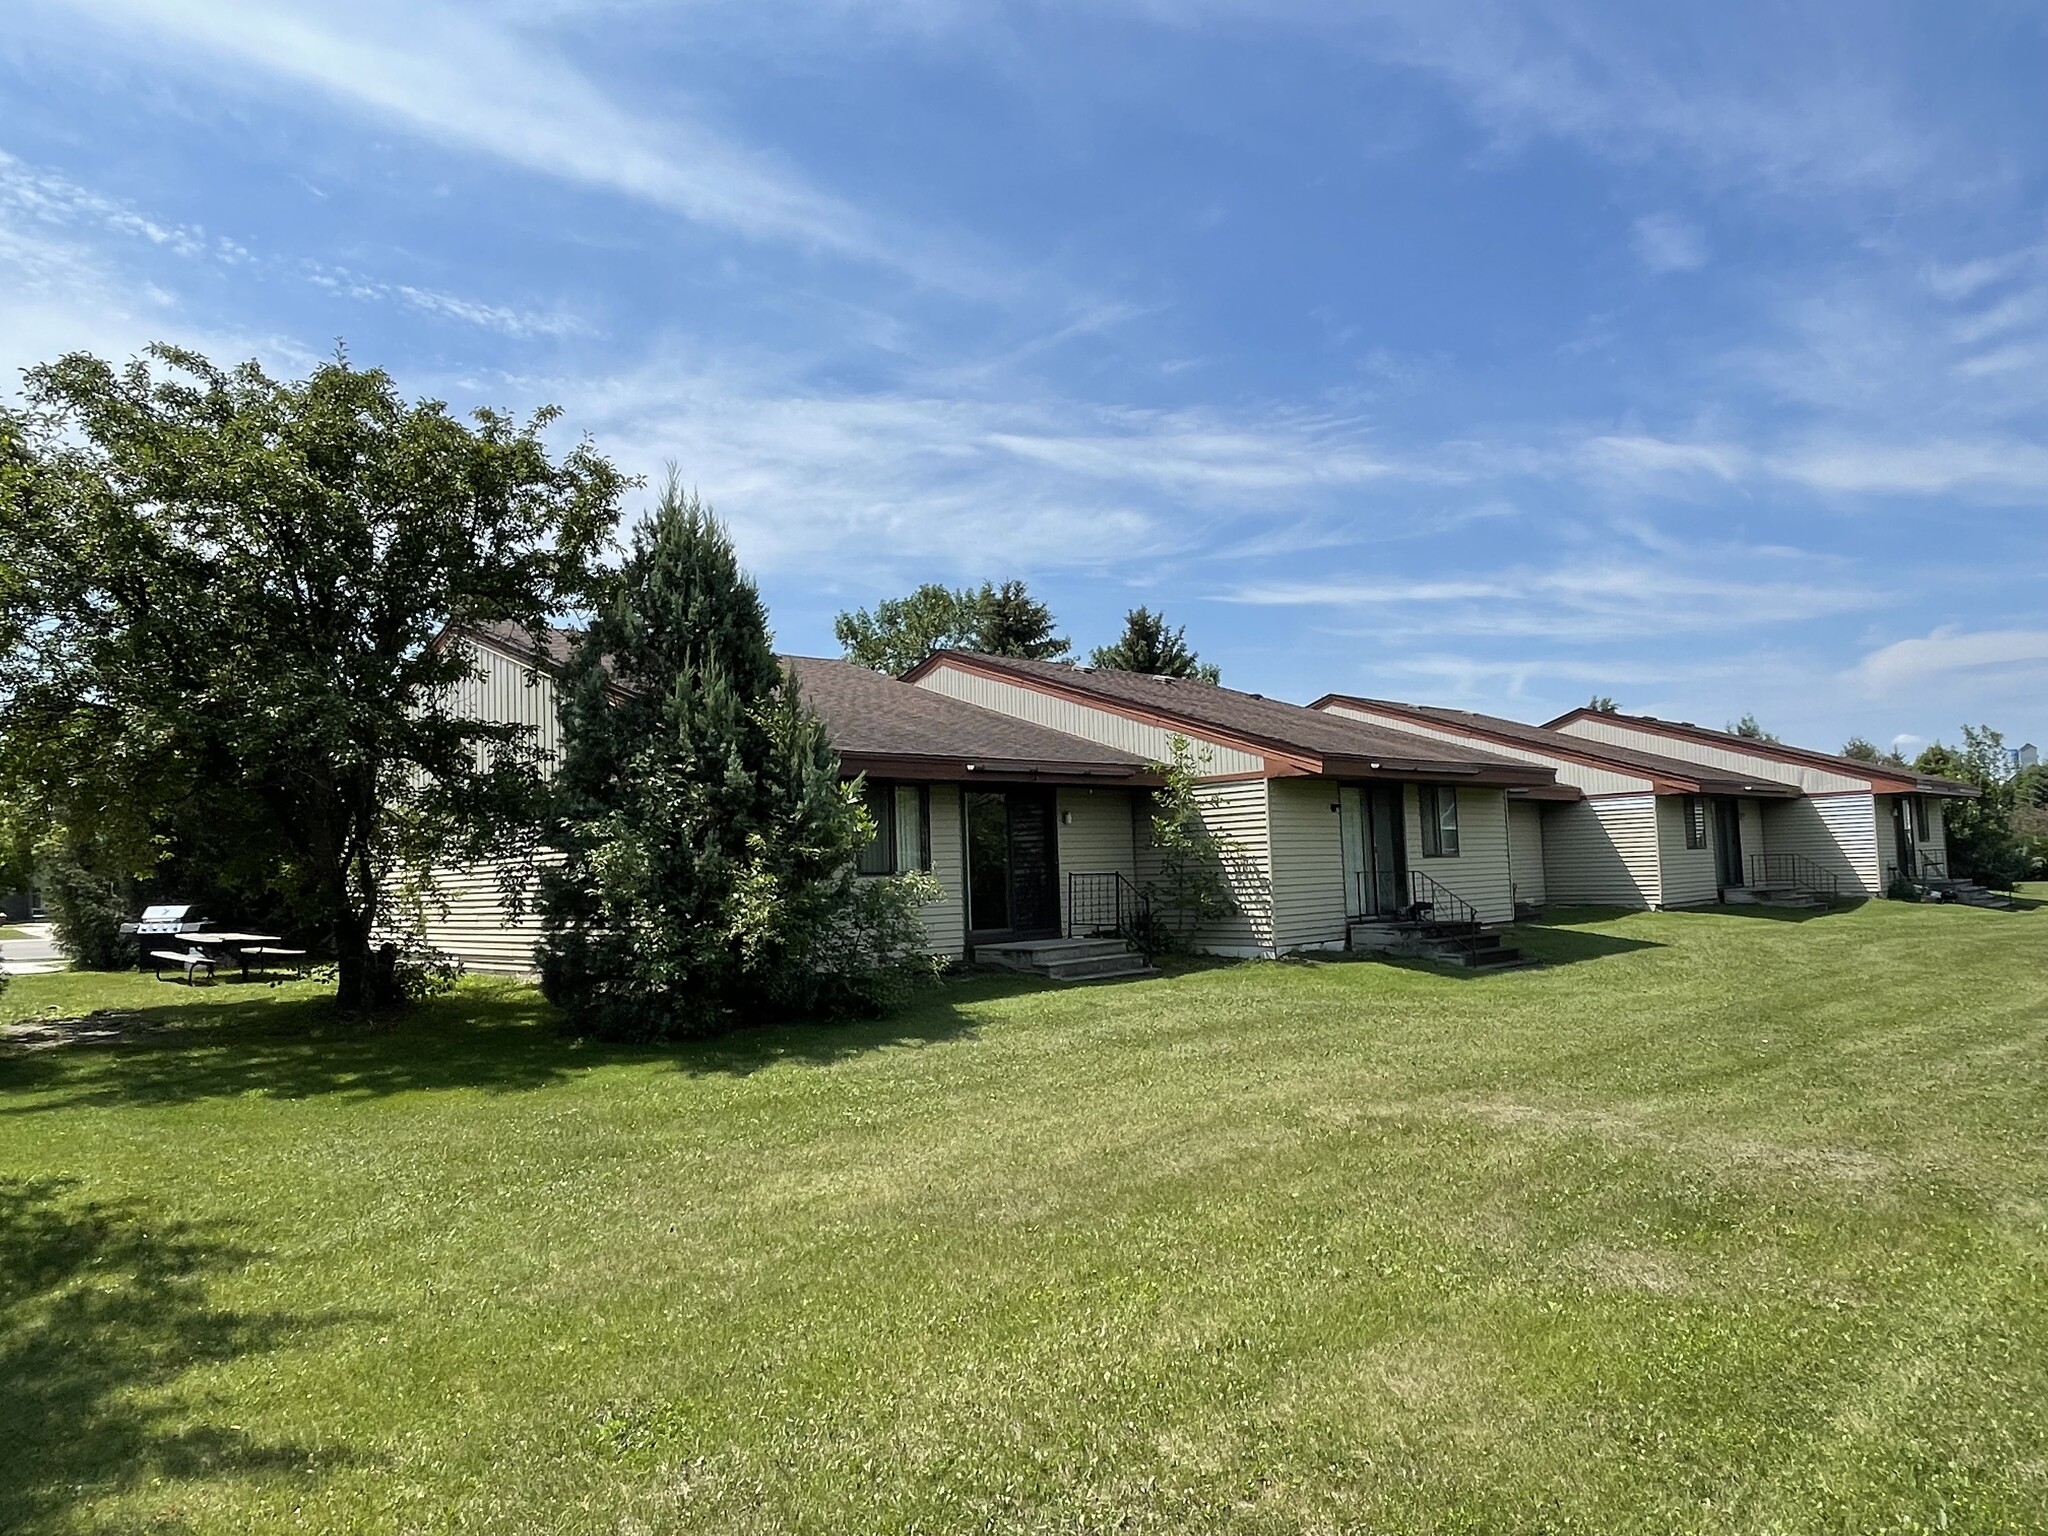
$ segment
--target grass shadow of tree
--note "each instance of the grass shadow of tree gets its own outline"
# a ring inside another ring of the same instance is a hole
[[[375,1097],[410,1091],[467,1088],[509,1093],[545,1086],[589,1065],[577,1059],[574,1046],[540,1027],[553,1013],[535,989],[510,983],[460,990],[389,1022],[352,1020],[335,1012],[330,999],[212,998],[112,1010],[91,1020],[118,1024],[120,1037],[109,1043],[0,1054],[0,1093],[15,1101],[0,1107],[0,1114],[19,1114],[76,1106],[161,1106],[254,1093],[283,1099],[330,1095]]]
[[[171,1390],[188,1369],[276,1348],[345,1319],[222,1310],[208,1301],[206,1279],[250,1262],[257,1256],[195,1225],[162,1220],[137,1206],[77,1199],[69,1179],[0,1179],[0,1383],[4,1383],[5,1433],[0,1436],[0,1529],[17,1533],[77,1529],[77,1503],[148,1482],[230,1477],[307,1479],[363,1459],[345,1448],[265,1441],[236,1426],[188,1423],[191,1408]]]

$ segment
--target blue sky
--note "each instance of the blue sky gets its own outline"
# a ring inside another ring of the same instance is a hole
[[[1628,707],[1717,725],[1745,711],[1809,744],[1953,736],[1965,719],[2048,740],[2048,13],[2033,5],[1471,5],[1130,0],[1006,5],[946,1],[271,5],[253,0],[14,0],[0,42],[0,370],[80,347],[119,357],[159,337],[296,369],[345,339],[353,356],[455,405],[564,406],[568,424],[639,472],[673,459],[732,525],[788,649],[829,654],[831,614],[926,581],[1027,576],[1081,646],[1111,638],[1127,606],[1163,606],[1234,685],[1299,699],[1340,688],[1545,718],[1603,691]]]

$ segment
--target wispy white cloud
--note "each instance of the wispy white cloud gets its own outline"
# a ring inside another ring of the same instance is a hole
[[[2048,629],[2009,629],[1972,632],[1946,626],[1921,637],[1897,641],[1869,653],[1852,669],[1851,680],[1872,697],[1919,689],[1931,683],[2048,681]]]
[[[1651,272],[1659,274],[1695,270],[1707,264],[1708,254],[1704,234],[1697,224],[1673,213],[1661,212],[1646,215],[1636,220],[1633,229],[1633,246],[1638,257]]]
[[[105,23],[101,46],[124,49],[165,44],[224,66],[213,77],[222,89],[244,89],[254,83],[311,90],[344,107],[451,147],[555,178],[620,194],[722,231],[887,266],[958,291],[989,294],[999,283],[983,265],[962,259],[935,235],[885,229],[863,210],[815,186],[795,167],[733,139],[671,96],[658,120],[637,115],[572,67],[558,48],[534,45],[513,25],[428,0],[332,0],[289,9],[256,0],[61,0]]]
[[[483,302],[412,284],[388,282],[336,267],[307,262],[308,281],[322,289],[350,299],[400,305],[437,318],[452,320],[515,338],[568,336],[588,333],[592,328],[578,317],[561,312],[542,313]]]

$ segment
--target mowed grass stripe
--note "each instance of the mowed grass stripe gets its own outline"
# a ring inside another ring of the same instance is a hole
[[[2048,1526],[2048,964],[2048,915],[1875,905],[1801,922],[1726,913],[1563,913],[1515,940],[1556,965],[1482,980],[1376,963],[1273,963],[1194,969],[1138,984],[1069,989],[977,978],[877,1025],[789,1029],[662,1052],[570,1043],[527,989],[481,980],[394,1027],[338,1026],[303,987],[186,989],[131,976],[21,978],[0,1001],[6,1018],[127,1009],[128,1042],[0,1056],[0,1171],[8,1180],[2,1356],[19,1429],[0,1444],[0,1529],[767,1530],[2020,1531]]]

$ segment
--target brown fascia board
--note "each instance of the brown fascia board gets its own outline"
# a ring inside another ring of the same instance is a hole
[[[1169,730],[1209,740],[1269,759],[1264,777],[1338,777],[1368,779],[1431,780],[1498,787],[1555,782],[1551,771],[1534,765],[1458,765],[1427,759],[1319,754],[1188,717],[1159,711],[1030,672],[1002,667],[999,659],[953,652],[935,652],[904,673],[903,680],[912,684],[944,664]],[[1275,772],[1273,758],[1286,765]]]
[[[1769,781],[1759,783],[1715,773],[1674,773],[1602,752],[1598,740],[1560,735],[1559,743],[1538,745],[1507,732],[1490,730],[1485,726],[1450,720],[1398,702],[1331,692],[1310,707],[1322,709],[1331,704],[1348,704],[1406,718],[1441,729],[1461,731],[1476,739],[1528,751],[1547,752],[1596,767],[1631,773],[1649,780],[1656,794],[1703,795],[1747,795],[1752,797],[1789,799],[1801,797],[1798,787]],[[1533,729],[1555,730],[1554,724]]]
[[[1776,742],[1763,742],[1687,722],[1668,721],[1655,717],[1596,711],[1582,705],[1545,724],[1545,729],[1557,729],[1566,723],[1590,717],[1618,720],[1656,732],[1660,730],[1711,745],[1721,745],[1767,757],[1778,755],[1805,764],[1869,780],[1874,793],[1921,793],[1952,798],[1978,798],[1982,793],[1976,786],[1907,770],[1903,772],[1820,751]]]
[[[1142,768],[1050,761],[962,760],[958,758],[845,752],[839,756],[846,775],[864,774],[874,778],[923,782],[987,782],[1055,784],[1070,787],[1155,787],[1163,781],[1158,774]]]

